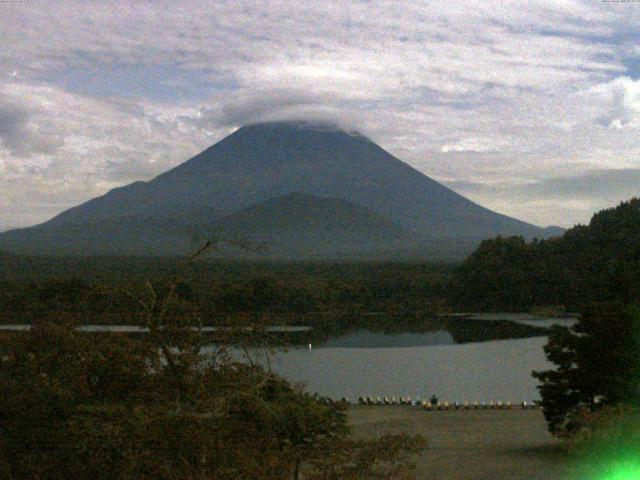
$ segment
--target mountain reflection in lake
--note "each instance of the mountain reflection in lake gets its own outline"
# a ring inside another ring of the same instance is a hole
[[[294,383],[304,384],[308,391],[336,399],[346,397],[355,400],[359,396],[406,396],[428,398],[433,394],[444,400],[463,402],[510,401],[514,403],[539,399],[536,382],[531,375],[532,370],[550,369],[543,350],[549,325],[562,322],[540,321],[527,318],[527,323],[494,317],[473,319],[467,316],[438,318],[424,331],[374,331],[355,329],[321,338],[309,350],[308,345],[277,351],[268,363],[261,350],[253,350],[256,359]]]
[[[311,330],[289,334],[283,334],[271,337],[276,344],[286,344],[291,346],[312,344],[314,348],[366,348],[405,347],[480,342],[506,339],[525,338],[548,335],[548,325],[524,324],[508,320],[492,319],[475,319],[465,316],[431,318],[416,324],[394,324],[392,320],[378,323],[372,322],[368,325],[356,322],[315,327]]]
[[[330,338],[315,348],[377,348],[408,347],[451,344],[456,343],[450,332],[444,330],[424,333],[408,333],[388,334],[362,330],[337,337]]]

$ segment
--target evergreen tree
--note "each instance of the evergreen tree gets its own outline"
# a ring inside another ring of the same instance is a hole
[[[640,398],[640,316],[636,310],[616,303],[599,303],[585,308],[581,317],[571,328],[555,326],[544,349],[548,360],[556,365],[556,369],[532,373],[541,382],[539,386],[544,414],[551,432],[560,435],[574,433],[578,424],[573,419],[576,413],[584,409],[597,410],[605,406],[626,403],[637,403]]]

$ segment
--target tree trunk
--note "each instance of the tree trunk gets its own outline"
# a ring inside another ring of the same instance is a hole
[[[299,480],[300,466],[300,458],[297,456],[296,455],[294,467],[294,471],[293,480]]]

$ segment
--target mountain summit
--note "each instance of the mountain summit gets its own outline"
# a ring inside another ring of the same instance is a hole
[[[38,226],[0,234],[0,249],[20,253],[89,254],[139,254],[162,255],[185,253],[194,232],[227,231],[233,224],[235,234],[259,241],[273,237],[264,235],[264,228],[285,211],[296,210],[298,223],[290,222],[277,236],[289,235],[289,248],[297,239],[305,244],[301,251],[330,255],[326,248],[326,237],[312,234],[305,211],[319,222],[321,212],[342,218],[344,226],[351,220],[358,228],[350,233],[341,256],[360,246],[376,246],[370,251],[420,251],[423,245],[456,241],[470,244],[495,235],[549,236],[544,229],[491,211],[463,197],[407,165],[362,135],[327,125],[299,122],[276,122],[245,126],[189,160],[147,182],[138,182],[116,189],[69,210]]]

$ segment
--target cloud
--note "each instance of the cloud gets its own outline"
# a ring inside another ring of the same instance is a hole
[[[26,157],[36,153],[53,154],[61,144],[61,140],[55,133],[44,131],[33,119],[37,112],[17,101],[10,100],[6,98],[0,98],[0,140],[3,147],[16,157]]]
[[[36,132],[48,129],[60,140],[55,150],[30,148],[27,152],[25,144],[17,152],[0,150],[0,201],[2,208],[0,223],[9,225],[24,226],[45,220],[65,209],[102,194],[112,188],[138,180],[147,180],[183,161],[222,137],[226,132],[213,131],[208,134],[182,121],[182,117],[193,114],[193,109],[161,106],[107,99],[94,99],[62,91],[56,87],[11,84],[10,87],[0,85],[0,98],[6,98],[1,94],[10,90],[13,97],[30,99],[32,106],[38,106],[37,112],[30,115],[28,110],[13,107],[0,110],[14,113],[1,125],[13,141],[27,138],[23,132],[31,128]]]
[[[311,109],[321,112],[336,99],[326,95],[308,93],[298,90],[276,89],[235,96],[225,102],[219,120],[220,124],[226,126],[240,126],[252,123],[285,119],[292,119],[296,116],[306,117]]]
[[[640,168],[612,169],[593,170],[570,175],[556,176],[526,183],[510,182],[505,181],[493,183],[458,181],[444,182],[452,188],[469,193],[476,194],[480,193],[504,196],[518,195],[551,198],[568,198],[585,199],[596,198],[601,200],[609,198],[612,190],[625,197],[640,195],[638,188],[640,184]]]
[[[503,148],[512,148],[513,142],[511,142],[506,139],[496,139],[471,137],[462,139],[452,144],[443,145],[440,149],[442,153],[455,153],[470,152],[477,153],[497,151]]]
[[[510,211],[509,203],[517,202],[522,208],[530,209],[541,225],[556,223],[567,226],[577,222],[587,223],[595,211],[613,206],[620,202],[640,195],[640,168],[625,168],[621,169],[596,169],[567,175],[553,176],[530,182],[516,182],[502,181],[491,183],[467,181],[450,181],[445,183],[449,188],[475,199],[480,199],[482,203],[503,209],[506,213]],[[569,223],[561,217],[570,209],[580,213]],[[542,207],[543,215],[533,213],[534,209]],[[556,210],[553,214],[549,214],[549,210]]]
[[[640,80],[634,80],[626,76],[621,76],[609,82],[598,85],[592,89],[593,94],[602,102],[605,110],[599,119],[602,124],[612,129],[631,128],[635,128],[640,126]]]
[[[6,48],[0,54],[0,96],[0,224],[5,211],[24,205],[24,224],[51,214],[42,206],[55,205],[61,210],[126,182],[146,180],[190,157],[245,123],[302,118],[327,121],[361,131],[400,158],[437,179],[483,185],[529,184],[581,170],[633,169],[639,167],[640,139],[630,132],[638,126],[638,72],[629,67],[637,56],[636,36],[640,9],[584,0],[544,0],[540,2],[464,0],[458,2],[393,0],[343,2],[324,0],[303,5],[298,2],[215,2],[188,0],[181,2],[86,2],[42,0],[35,9],[30,3],[0,5],[0,28]],[[469,194],[492,207],[537,223],[559,216],[556,203],[540,203],[546,192],[536,191],[536,207],[516,190],[506,189],[497,197],[468,188]],[[562,224],[584,218],[584,196],[576,191],[563,197]],[[616,194],[603,192],[602,197],[614,202]]]

